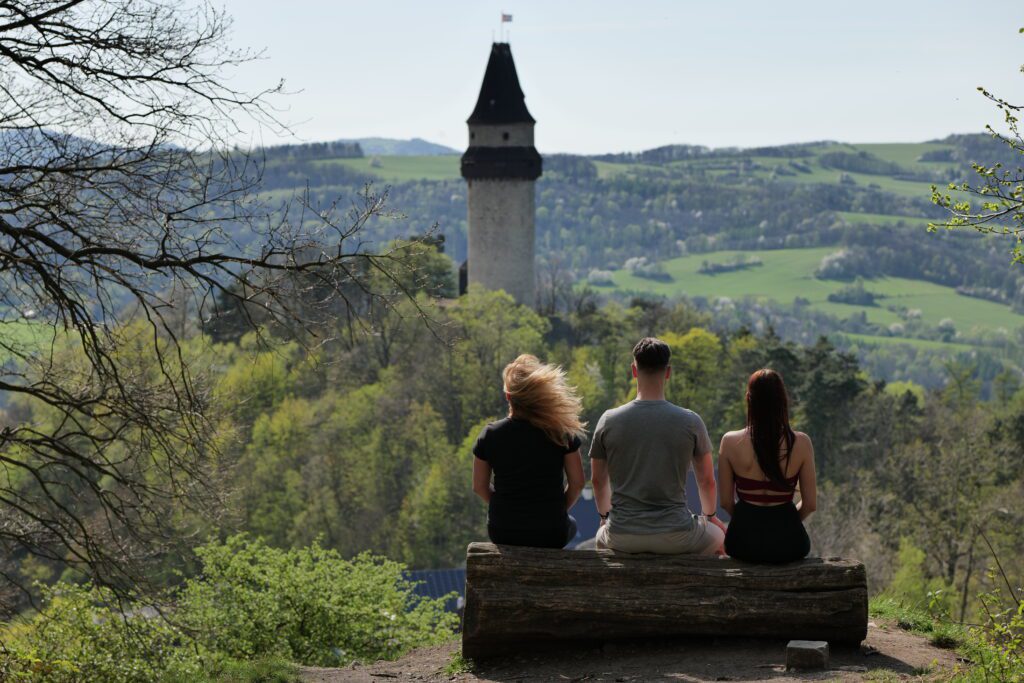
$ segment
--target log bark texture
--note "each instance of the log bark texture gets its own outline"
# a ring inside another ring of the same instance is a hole
[[[556,641],[604,641],[635,638],[668,638],[687,635],[762,637],[860,643],[867,635],[867,599],[866,570],[861,562],[835,558],[812,558],[785,565],[757,565],[706,557],[619,554],[609,550],[567,551],[471,543],[467,552],[466,600],[463,624],[463,656],[471,658],[526,651],[534,645]]]

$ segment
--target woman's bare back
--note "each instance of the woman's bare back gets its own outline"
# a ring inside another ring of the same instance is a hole
[[[747,479],[763,481],[769,480],[758,463],[751,438],[747,430],[743,429],[726,433],[723,438],[720,450],[720,459],[727,459],[733,473],[737,476]],[[799,476],[803,465],[814,454],[809,437],[801,432],[794,432],[795,438],[792,450],[788,458],[780,446],[779,461],[785,478],[791,479]],[[769,489],[751,489],[744,486],[744,491],[754,494],[771,494]]]

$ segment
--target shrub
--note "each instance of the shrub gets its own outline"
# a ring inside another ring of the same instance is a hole
[[[665,272],[659,262],[650,262],[644,255],[627,259],[623,265],[623,269],[635,276],[660,281],[672,281],[671,275]]]
[[[294,668],[288,662],[327,666],[345,665],[353,661],[397,657],[413,647],[437,643],[449,638],[458,618],[444,611],[444,600],[423,599],[413,594],[413,584],[403,578],[404,565],[365,554],[348,561],[316,544],[302,549],[281,550],[241,535],[196,549],[202,566],[198,576],[188,579],[174,596],[166,618],[131,603],[120,603],[109,589],[65,583],[42,589],[41,612],[20,618],[0,632],[0,681],[139,683],[159,680],[171,683],[215,680],[276,682],[294,680]]]
[[[864,287],[863,280],[858,277],[853,284],[842,287],[837,291],[829,294],[827,298],[828,302],[865,306],[877,306],[877,300],[878,296]]]
[[[872,278],[879,274],[879,265],[876,258],[861,248],[845,248],[836,252],[830,253],[823,258],[815,272],[815,277],[820,279],[853,280],[857,277]]]
[[[737,255],[732,261],[723,263],[713,263],[706,260],[702,262],[701,266],[698,270],[699,274],[713,275],[744,270],[761,266],[763,265],[762,259],[755,257],[750,257],[743,255]]]
[[[588,284],[595,286],[613,286],[615,285],[612,271],[596,269],[592,269],[588,274],[587,280]]]
[[[967,644],[967,650],[975,665],[969,673],[972,680],[1024,681],[1024,603],[1015,596],[1015,592],[1008,584],[1009,600],[995,591],[979,595],[986,617],[985,624],[970,630],[970,638]]]
[[[72,683],[80,681],[102,681],[106,683],[148,683],[171,673],[181,680],[196,680],[204,678],[199,650],[185,646],[190,641],[183,632],[162,618],[147,616],[137,610],[122,610],[115,596],[105,588],[60,583],[42,589],[42,612],[17,620],[3,634],[4,650],[0,655],[0,680],[21,680],[45,683]]]
[[[451,636],[457,617],[444,611],[444,600],[423,599],[413,594],[413,585],[402,578],[403,564],[363,554],[350,561],[316,543],[303,549],[280,550],[240,534],[222,543],[211,543],[196,550],[203,566],[201,575],[186,582],[179,605],[183,620],[208,649],[239,659],[274,656],[309,665],[338,666],[358,660],[391,659],[414,647],[441,642]]]
[[[166,673],[160,680],[161,683],[301,683],[302,679],[297,666],[279,658],[260,658],[255,660],[242,661],[238,660],[225,660],[213,670],[208,672],[208,677],[198,679]]]

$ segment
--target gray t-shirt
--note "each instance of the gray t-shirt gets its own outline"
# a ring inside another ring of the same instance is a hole
[[[693,459],[711,451],[710,439],[704,421],[694,412],[677,406],[665,400],[635,400],[620,407],[606,411],[599,420],[592,439],[589,458],[606,460],[611,484],[613,510],[609,520],[609,530],[620,533],[647,534],[690,530],[694,524],[692,514],[687,508],[685,490],[687,476]]]

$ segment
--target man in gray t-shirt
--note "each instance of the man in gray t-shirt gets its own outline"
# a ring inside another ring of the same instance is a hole
[[[724,536],[724,526],[715,516],[717,497],[709,434],[700,416],[665,400],[665,385],[671,373],[669,347],[659,339],[645,338],[634,347],[632,370],[637,380],[637,399],[603,414],[594,432],[590,452],[595,499],[602,522],[596,538],[597,546],[625,552],[648,552],[668,554],[712,554],[720,550]],[[686,480],[691,464],[695,472],[704,516],[694,517],[687,507],[685,493]]]

